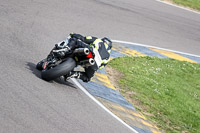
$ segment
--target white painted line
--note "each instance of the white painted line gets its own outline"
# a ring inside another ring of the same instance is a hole
[[[182,52],[168,49],[158,47],[149,45],[142,44],[129,42],[116,40],[111,40],[114,42],[120,43],[124,43],[132,45],[135,45],[147,47],[154,48],[158,49],[172,52],[176,53],[183,54],[196,57],[200,57],[199,55],[196,55]]]
[[[139,133],[138,132],[123,121],[109,110],[102,104],[89,93],[76,79],[72,78],[71,80],[84,92],[88,97],[89,95],[89,99],[90,98],[101,107],[112,116],[124,125],[128,128],[135,133]]]
[[[155,1],[159,2],[172,6],[186,10],[197,14],[200,14],[200,12],[189,9],[184,7],[180,6],[167,2],[161,0],[157,0]]]

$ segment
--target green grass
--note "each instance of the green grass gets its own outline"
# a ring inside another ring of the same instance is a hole
[[[145,116],[166,132],[183,132],[188,131],[194,133],[200,133],[200,64],[191,63],[185,62],[169,59],[162,59],[155,57],[122,57],[113,59],[109,64],[109,66],[113,67],[124,75],[120,80],[120,86],[124,95],[127,92],[134,92],[129,96],[135,101],[139,101],[140,104],[136,105],[136,108],[140,111],[145,114],[151,114]]]
[[[199,11],[200,11],[200,0],[172,0],[173,2],[179,5],[181,5],[195,9]]]

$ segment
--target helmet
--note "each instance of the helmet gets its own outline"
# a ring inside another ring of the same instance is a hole
[[[108,38],[104,37],[103,39],[102,37],[102,41],[107,44],[110,49],[112,48],[112,41]]]

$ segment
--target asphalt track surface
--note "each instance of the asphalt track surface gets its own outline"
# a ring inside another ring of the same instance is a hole
[[[107,113],[90,99],[79,89],[71,82],[64,83],[60,81],[46,82],[40,79],[40,72],[35,69],[36,63],[47,55],[56,42],[63,40],[70,32],[80,33],[84,35],[92,35],[100,37],[108,36],[112,39],[128,41],[152,45],[199,55],[200,47],[200,16],[197,14],[157,2],[153,0],[86,0],[82,1],[78,0],[22,0],[18,1],[14,0],[0,0],[0,57],[0,122],[0,132],[4,133],[21,132],[19,133],[33,132],[42,133],[46,132],[50,133],[77,132],[93,132],[97,133],[108,132],[131,132],[131,131]]]

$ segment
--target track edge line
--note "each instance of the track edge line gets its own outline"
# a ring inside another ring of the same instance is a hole
[[[138,132],[123,121],[109,110],[101,103],[96,99],[82,86],[76,79],[72,78],[71,80],[83,91],[86,95],[96,103],[108,113],[120,122],[125,126],[135,133],[140,133]]]
[[[132,45],[135,45],[147,47],[154,48],[167,51],[173,52],[181,54],[183,54],[196,57],[200,57],[200,55],[198,55],[187,53],[174,50],[167,49],[154,46],[150,45],[141,44],[139,43],[135,43],[123,41],[116,40],[112,40],[113,42],[120,43],[124,43]]]

